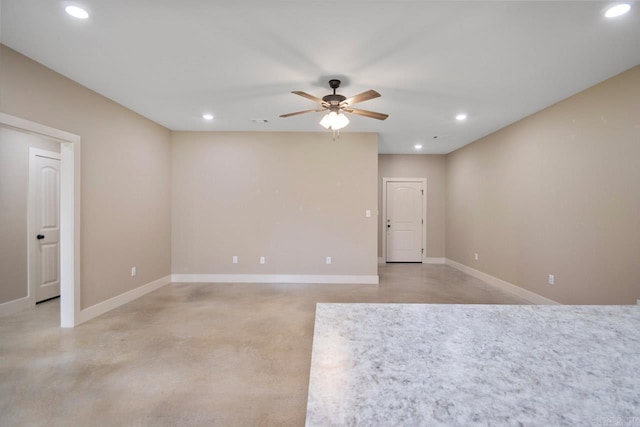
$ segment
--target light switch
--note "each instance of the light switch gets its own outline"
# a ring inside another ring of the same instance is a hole
[[[260,258],[260,264],[265,264],[266,260],[265,262],[265,258],[266,257],[262,256]]]
[[[330,256],[327,256],[326,259],[326,264],[331,264],[332,262],[332,260]]]
[[[366,217],[371,217],[371,210],[366,210]]]
[[[233,264],[237,264],[238,262],[238,256],[233,256],[232,259]]]

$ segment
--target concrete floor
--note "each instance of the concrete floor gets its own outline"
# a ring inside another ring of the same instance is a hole
[[[203,425],[243,426],[304,425],[316,302],[350,302],[525,304],[524,300],[488,285],[448,266],[412,264],[389,264],[380,267],[380,285],[236,284],[172,284],[73,329],[59,329],[59,301],[55,300],[18,314],[0,318],[0,426],[182,426]]]

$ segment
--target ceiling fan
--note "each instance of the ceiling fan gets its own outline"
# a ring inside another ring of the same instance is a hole
[[[348,113],[381,120],[385,120],[389,115],[360,109],[351,108],[353,105],[362,102],[382,96],[374,90],[369,90],[349,98],[335,92],[340,86],[341,80],[333,79],[329,81],[329,86],[333,89],[333,93],[320,98],[314,96],[302,91],[293,91],[292,93],[311,100],[319,104],[322,107],[318,109],[307,110],[280,115],[283,118],[314,112],[328,111],[320,123],[327,129],[338,130],[346,126],[349,122],[347,117],[342,113]]]

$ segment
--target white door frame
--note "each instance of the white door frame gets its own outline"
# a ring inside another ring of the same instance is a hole
[[[73,327],[79,323],[80,305],[80,204],[81,140],[79,136],[0,112],[0,126],[17,129],[21,131],[44,136],[59,141],[61,145],[60,216],[60,267],[61,289],[60,311],[61,327]],[[29,295],[35,306],[35,294],[29,290]]]
[[[427,249],[426,245],[427,239],[427,178],[383,178],[382,181],[382,221],[381,225],[382,245],[382,258],[385,263],[387,262],[387,230],[386,226],[387,222],[387,182],[414,182],[421,183],[424,191],[423,204],[423,221],[422,246],[424,250],[421,257],[422,259],[422,263],[427,263]]]

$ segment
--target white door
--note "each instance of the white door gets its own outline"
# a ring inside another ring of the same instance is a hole
[[[386,252],[386,262],[421,262],[423,250],[422,246],[423,224],[423,203],[424,191],[422,182],[400,182],[392,181],[387,183],[386,194],[387,199],[386,214],[386,241],[387,245]]]
[[[30,291],[34,292],[38,302],[55,297],[60,295],[60,250],[59,246],[60,228],[60,210],[59,206],[60,196],[60,155],[54,152],[32,149],[30,153],[29,168],[30,172],[29,183],[29,219],[30,223],[29,244],[29,281]]]

